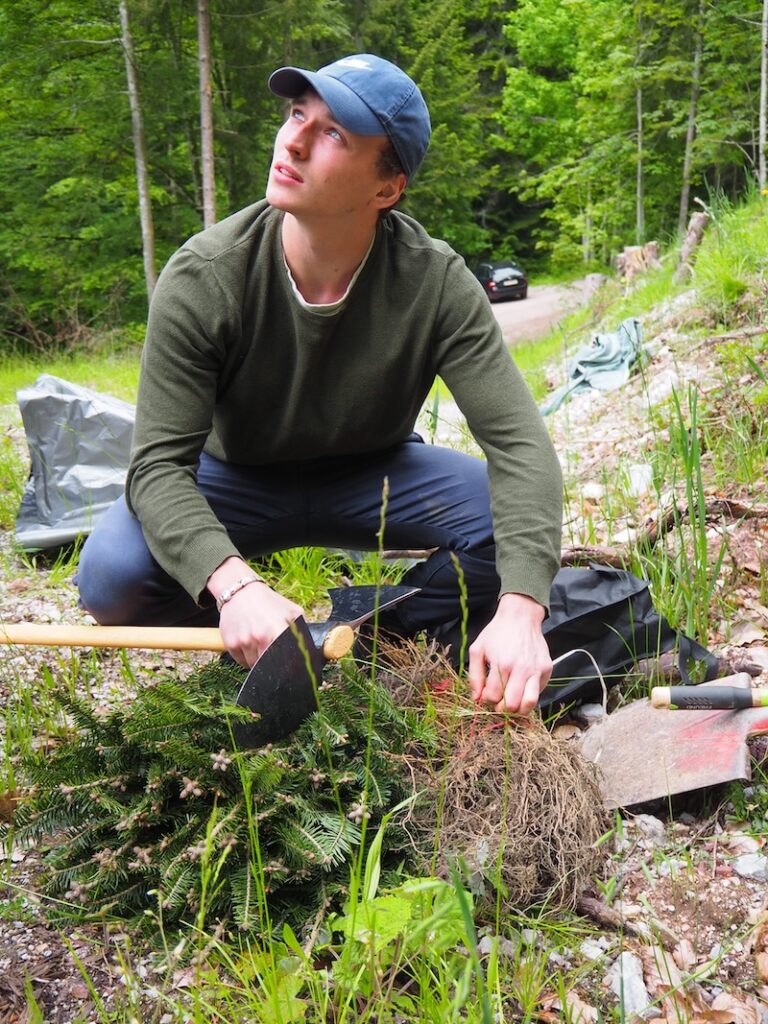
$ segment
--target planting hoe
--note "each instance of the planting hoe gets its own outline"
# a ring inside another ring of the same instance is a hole
[[[236,703],[254,713],[253,721],[235,723],[233,730],[237,744],[243,749],[282,739],[297,728],[317,707],[316,694],[325,661],[338,659],[349,651],[354,639],[354,628],[418,592],[414,587],[365,585],[330,589],[329,594],[332,604],[330,616],[325,622],[308,623],[301,616],[275,640],[251,669],[242,686]],[[20,623],[0,625],[0,644],[21,645],[220,651],[225,650],[218,628],[50,625]]]
[[[755,706],[750,676],[744,672],[714,682],[674,689],[677,702],[667,707],[655,706],[647,699],[637,700],[613,713],[586,731],[581,742],[582,754],[601,768],[603,797],[607,808],[626,807],[739,779],[748,780],[751,776],[751,760],[747,738],[768,732],[768,707]],[[680,689],[689,690],[688,709],[681,707]],[[733,689],[745,694],[743,702],[733,700]],[[657,704],[672,695],[656,692]]]

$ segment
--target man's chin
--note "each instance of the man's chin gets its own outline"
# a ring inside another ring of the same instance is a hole
[[[284,191],[277,187],[269,183],[266,190],[265,197],[267,201],[272,207],[285,212],[290,212],[292,205],[289,197],[285,195]]]

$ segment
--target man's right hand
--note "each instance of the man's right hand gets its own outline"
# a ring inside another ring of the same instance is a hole
[[[296,619],[305,613],[302,608],[270,588],[266,583],[259,581],[250,584],[237,591],[221,608],[219,628],[226,648],[235,661],[247,668],[251,667],[278,636]],[[207,589],[216,599],[238,580],[254,575],[248,564],[238,558],[229,558],[216,569],[207,581]]]

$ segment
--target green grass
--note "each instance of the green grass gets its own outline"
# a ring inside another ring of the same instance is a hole
[[[768,196],[758,196],[751,202],[735,208],[723,198],[718,198],[710,208],[711,220],[696,260],[694,280],[701,296],[721,321],[726,322],[731,318],[734,305],[738,308],[749,293],[759,293],[764,286],[768,269]]]
[[[7,434],[0,434],[0,530],[12,530],[25,486],[28,472],[26,463],[21,454],[18,447]]]
[[[17,391],[32,385],[40,374],[50,374],[82,386],[131,402],[135,402],[139,371],[139,353],[135,348],[124,351],[96,351],[92,353],[46,356],[24,357],[16,355],[0,356],[0,405],[15,405],[17,401]]]

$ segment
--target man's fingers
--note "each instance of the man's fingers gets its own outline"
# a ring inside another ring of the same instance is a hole
[[[485,657],[482,651],[475,649],[471,645],[469,652],[468,681],[469,680],[472,699],[476,702],[483,698],[483,693],[486,683],[486,666]]]
[[[536,673],[528,678],[523,691],[519,706],[519,710],[521,714],[528,714],[536,707],[542,687],[542,682],[540,674]]]
[[[528,676],[524,683],[519,679],[510,674],[502,695],[499,699],[494,698],[494,710],[501,713],[514,713],[527,715],[536,707],[542,686],[540,673],[536,672]]]

